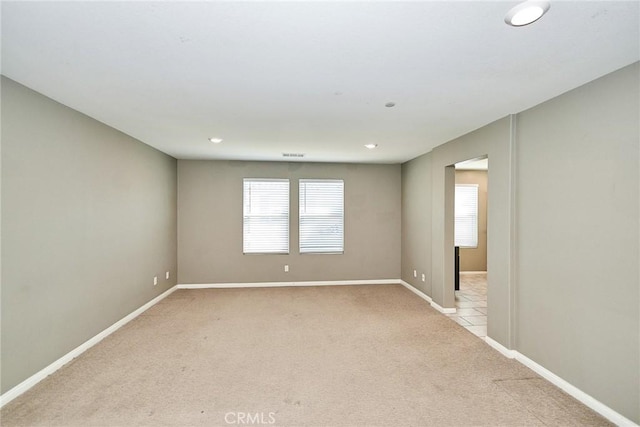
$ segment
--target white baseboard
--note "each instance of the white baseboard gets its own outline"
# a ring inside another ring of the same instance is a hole
[[[400,280],[400,284],[401,284],[406,288],[426,301],[431,304],[432,302],[432,298],[413,286],[407,282],[403,281],[405,280]]]
[[[0,408],[19,396],[56,371],[108,336],[172,293],[177,289],[174,286],[142,306],[74,349],[57,360],[6,392],[0,396]]]
[[[517,351],[508,349],[501,344],[487,336],[484,339],[487,344],[504,355],[504,356],[513,360],[516,356]]]
[[[411,285],[407,282],[401,280],[398,282],[414,293],[423,299],[430,303],[431,306],[440,312],[444,314],[455,314],[457,310],[454,308],[444,308],[439,305],[433,301],[431,297],[425,294],[421,291]]]
[[[362,285],[381,284],[400,284],[428,302],[441,313],[448,314],[457,312],[455,308],[444,308],[431,300],[433,299],[401,279],[385,279],[383,280],[363,280],[320,282],[275,282],[253,283],[193,284],[182,284],[174,286],[101,332],[65,355],[0,396],[0,408],[19,396],[75,358],[111,334],[178,289],[233,288],[260,287],[307,286]],[[618,426],[629,427],[640,427],[635,423],[537,363],[515,350],[510,350],[491,338],[487,336],[485,342],[506,357],[514,359],[531,369],[547,380]]]
[[[619,426],[629,427],[633,426],[638,427],[638,425],[596,399],[574,386],[568,382],[527,357],[514,350],[515,359],[535,372],[573,397],[585,405],[615,424]]]
[[[431,303],[432,308],[433,307],[440,312],[444,314],[454,314],[458,311],[457,310],[456,308],[444,308],[435,302],[433,300]]]
[[[392,284],[400,284],[400,279],[380,279],[378,280],[357,280],[335,281],[313,281],[291,282],[265,282],[243,283],[222,283],[200,284],[178,284],[177,289],[213,289],[236,288],[255,288],[278,287],[298,287],[323,286],[365,285]]]
[[[444,314],[452,314],[456,313],[456,308],[444,308],[432,301],[430,297],[415,288],[407,283],[400,279],[382,279],[378,280],[358,280],[336,281],[317,281],[295,282],[264,282],[242,283],[222,283],[200,284],[178,284],[177,289],[216,289],[239,288],[256,288],[279,287],[294,287],[317,286],[332,286],[355,285],[399,284],[401,284],[406,287],[417,295],[429,302],[435,309]]]
[[[490,346],[508,358],[516,360],[526,366],[588,407],[617,425],[626,427],[639,426],[630,420],[586,393],[537,363],[515,350],[508,349],[501,344],[487,336],[484,340]]]

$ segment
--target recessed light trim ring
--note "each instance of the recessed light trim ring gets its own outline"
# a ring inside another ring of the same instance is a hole
[[[528,25],[540,19],[550,8],[550,3],[547,1],[529,0],[517,5],[508,11],[504,20],[509,25],[517,27]]]

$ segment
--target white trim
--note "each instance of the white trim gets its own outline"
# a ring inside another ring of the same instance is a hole
[[[293,282],[266,282],[262,283],[222,283],[200,284],[177,284],[178,289],[208,289],[241,288],[249,288],[272,287],[278,287],[293,286]]]
[[[618,426],[622,426],[629,427],[638,425],[596,399],[576,387],[547,369],[527,357],[514,350],[515,359],[567,393]]]
[[[629,427],[640,427],[632,421],[576,387],[547,369],[515,350],[510,350],[488,336],[483,339],[487,344],[508,358],[516,360],[535,372],[579,401],[583,404],[601,415],[618,426]]]
[[[488,272],[486,271],[460,271],[460,275],[471,274],[485,274]]]
[[[488,336],[487,335],[484,339],[487,344],[491,347],[498,351],[506,357],[510,359],[514,359],[516,357],[516,353],[518,353],[514,350],[511,350],[505,347],[501,344],[494,340]]]
[[[178,288],[174,286],[145,304],[109,327],[88,340],[68,353],[25,380],[12,388],[0,396],[0,408],[19,396],[56,371],[117,330],[172,293]]]
[[[236,288],[255,288],[278,287],[297,287],[320,286],[333,286],[356,285],[400,284],[400,279],[380,279],[378,280],[357,280],[335,281],[313,281],[291,282],[264,282],[242,283],[221,283],[199,284],[178,284],[177,289],[213,289]]]
[[[429,303],[433,302],[432,301],[432,298],[413,286],[407,282],[403,281],[405,280],[400,280],[400,284],[423,299]]]
[[[432,300],[429,296],[420,291],[401,279],[384,279],[382,280],[363,280],[320,282],[273,282],[251,283],[203,284],[182,284],[172,287],[79,346],[0,396],[0,408],[19,396],[75,358],[123,326],[178,289],[233,288],[261,287],[304,286],[366,285],[375,284],[400,284],[428,302],[440,312],[447,314],[456,312],[456,308],[443,308]],[[635,423],[537,363],[515,350],[510,350],[494,340],[487,336],[484,340],[487,344],[508,358],[515,359],[587,406],[618,426],[627,427],[640,427]]]
[[[435,302],[433,300],[431,303],[432,308],[433,307],[440,312],[444,314],[454,314],[457,312],[456,308],[444,308]]]

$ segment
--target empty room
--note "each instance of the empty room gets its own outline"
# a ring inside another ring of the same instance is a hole
[[[636,1],[525,1],[307,2],[184,1],[114,2],[1,1],[0,425],[6,426],[591,426],[640,425],[640,3]]]

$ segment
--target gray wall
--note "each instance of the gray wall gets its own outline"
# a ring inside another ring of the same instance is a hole
[[[452,164],[487,154],[490,160],[488,210],[489,336],[505,346],[519,351],[635,422],[640,422],[640,193],[639,65],[632,65],[522,113],[498,121],[434,149],[431,153],[401,165],[365,165],[192,161],[177,162],[178,214],[176,219],[176,161],[108,127],[3,78],[2,87],[2,393],[175,284],[177,258],[181,283],[194,283],[372,279],[403,278],[446,307],[453,307]],[[242,177],[292,178],[291,255],[242,255]],[[297,255],[297,178],[345,178],[346,194],[345,255]],[[412,278],[412,270],[425,271],[429,280],[421,284]],[[153,287],[152,276],[160,275],[160,285]],[[164,281],[163,271],[172,272],[172,279]],[[291,265],[291,273],[284,273],[283,264]]]
[[[443,307],[454,307],[454,266],[453,235],[455,170],[453,165],[459,162],[488,155],[491,166],[488,176],[488,187],[492,189],[488,194],[487,225],[493,234],[487,245],[487,263],[490,274],[488,282],[489,315],[488,332],[490,337],[512,349],[513,334],[511,321],[513,308],[513,298],[510,291],[511,283],[512,233],[510,224],[511,210],[511,180],[510,118],[504,118],[434,149],[433,151],[402,165],[403,199],[403,219],[407,220],[402,227],[402,279],[432,297],[433,301]],[[427,269],[427,280],[424,285],[412,277],[413,269],[422,265]]]
[[[2,86],[2,233],[1,321],[2,393],[8,390],[174,285],[176,276],[176,217],[177,189],[176,160],[111,128],[3,77]],[[157,275],[160,282],[154,288],[153,277]],[[165,280],[164,271],[170,271],[171,279]]]
[[[443,307],[454,307],[454,274],[453,225],[454,220],[453,201],[455,178],[454,164],[463,161],[487,155],[491,166],[488,175],[488,186],[491,190],[488,194],[487,225],[489,234],[487,246],[488,296],[488,333],[490,337],[508,347],[512,347],[513,331],[510,319],[512,310],[511,283],[512,233],[510,224],[511,212],[511,179],[510,118],[504,118],[443,145],[436,147],[432,152],[432,299]]]
[[[488,336],[505,346],[518,351],[633,421],[640,422],[640,177],[640,94],[640,66],[636,63],[512,117],[500,120],[434,149],[428,161],[411,160],[402,167],[404,194],[414,200],[403,200],[403,218],[409,219],[403,226],[403,279],[411,283],[409,270],[416,259],[431,255],[432,268],[431,297],[445,307],[453,306],[453,269],[450,203],[452,176],[450,164],[487,154],[491,165],[488,175]],[[430,219],[432,231],[430,243],[413,236],[422,234]]]
[[[487,171],[479,170],[460,170],[456,169],[455,176],[455,184],[478,184],[478,243],[476,248],[460,248],[460,271],[487,271],[487,185],[488,177]]]
[[[488,282],[489,317],[488,332],[490,337],[512,349],[513,332],[511,320],[513,308],[513,297],[510,291],[511,287],[512,230],[510,225],[511,209],[511,157],[510,118],[505,118],[438,147],[431,152],[404,164],[402,168],[403,190],[403,215],[409,222],[403,223],[402,232],[402,279],[426,293],[440,306],[449,308],[455,306],[454,293],[454,268],[453,235],[455,170],[453,165],[459,162],[488,155],[491,166],[488,176],[488,187],[492,189],[488,195],[487,224],[493,234],[487,245],[487,269],[491,272]],[[414,266],[422,263],[427,269],[427,282],[423,285],[412,276]],[[432,230],[428,235],[424,230],[427,226]]]
[[[320,164],[308,163],[179,160],[178,165],[178,251],[179,283],[187,284],[208,283],[319,281],[326,280],[393,279],[400,277],[401,177],[401,165]],[[290,178],[290,255],[243,255],[242,250],[242,178]],[[345,251],[343,255],[298,254],[298,182],[299,178],[328,178],[345,179]],[[284,264],[289,264],[290,272],[284,273]]]
[[[402,264],[401,279],[430,296],[432,295],[431,282],[431,170],[431,154],[427,153],[402,165]],[[422,283],[422,274],[425,274],[425,281]],[[418,277],[412,276],[415,269]]]
[[[637,63],[519,114],[517,130],[517,233],[518,237],[517,348],[521,352],[636,422],[640,422],[640,359],[639,202],[640,110],[639,67]]]

